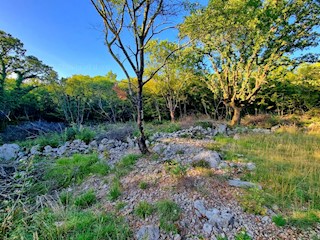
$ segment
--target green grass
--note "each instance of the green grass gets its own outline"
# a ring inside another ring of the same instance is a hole
[[[138,187],[143,190],[147,189],[149,185],[147,182],[141,181],[140,183],[139,181]]]
[[[156,206],[157,212],[159,216],[160,222],[160,228],[167,232],[172,232],[177,233],[178,229],[175,223],[180,217],[181,211],[180,207],[174,202],[170,200],[162,200],[158,202],[157,201]]]
[[[141,156],[142,155],[136,154],[131,154],[124,156],[115,166],[113,170],[114,171],[116,176],[119,177],[125,176],[126,175],[132,170],[134,165]]]
[[[250,134],[241,136],[240,140],[235,141],[231,138],[220,138],[216,139],[220,145],[227,149],[224,153],[228,160],[237,160],[237,154],[242,154],[247,161],[256,163],[257,169],[242,176],[242,179],[255,182],[262,184],[264,197],[266,201],[270,206],[275,204],[285,210],[289,216],[293,216],[297,212],[313,213],[318,218],[310,218],[319,222],[320,214],[320,143],[320,136],[304,134],[300,132],[294,133],[283,132],[275,134]]]
[[[272,217],[272,221],[278,226],[284,226],[286,223],[285,217],[284,219],[282,215],[276,215]]]
[[[95,203],[96,203],[97,199],[95,194],[93,190],[90,190],[85,193],[84,193],[76,198],[75,199],[74,203],[77,207],[84,208],[85,208],[89,207]]]
[[[91,174],[104,175],[108,174],[110,172],[110,168],[107,164],[100,162],[96,154],[84,155],[76,154],[71,157],[67,158],[62,158],[58,159],[49,166],[44,176],[45,183],[49,189],[50,190],[58,189],[67,187],[73,183],[79,184],[88,176]]]
[[[131,239],[132,233],[128,225],[123,218],[117,217],[111,214],[99,214],[88,211],[84,211],[80,212],[74,209],[68,209],[64,211],[54,211],[47,209],[39,212],[36,212],[28,216],[26,215],[22,220],[18,221],[12,226],[11,230],[7,231],[0,236],[1,239],[19,239],[32,240],[36,239],[47,240],[54,240],[73,239],[80,240],[93,239],[97,240],[112,239]]]
[[[145,219],[148,216],[152,215],[152,214],[154,211],[155,210],[153,205],[145,201],[140,201],[142,202],[139,202],[135,208],[134,213],[141,218]]]
[[[120,197],[122,193],[121,189],[121,185],[120,181],[116,178],[114,178],[111,186],[110,187],[109,191],[107,196],[110,201],[115,201]]]
[[[167,173],[179,178],[185,176],[187,171],[188,167],[187,165],[183,165],[179,162],[175,160],[171,160],[164,163],[164,166]]]

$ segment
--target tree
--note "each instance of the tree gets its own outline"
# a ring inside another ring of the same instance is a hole
[[[32,84],[22,85],[27,80],[36,79],[40,81],[45,81],[51,79],[57,80],[57,73],[50,67],[42,63],[40,60],[33,56],[25,56],[26,51],[23,47],[23,43],[18,39],[0,30],[0,108],[0,112],[2,116],[5,116],[9,121],[11,111],[18,107],[21,102],[22,97],[36,87],[36,84]],[[14,87],[9,90],[5,87],[8,79],[14,79]]]
[[[185,98],[185,90],[187,86],[194,77],[194,68],[193,63],[190,63],[192,49],[188,48],[184,48],[184,49],[171,55],[167,62],[165,66],[155,74],[152,80],[150,80],[154,82],[153,89],[155,94],[160,95],[165,99],[166,105],[169,111],[171,121],[174,122],[175,120],[175,114],[176,110],[179,105]],[[179,46],[175,43],[165,40],[163,41],[151,41],[148,46],[149,58],[147,65],[147,70],[152,72],[160,67],[158,66],[162,64],[162,59],[169,55],[170,53],[179,48]]]
[[[138,141],[139,148],[142,153],[147,153],[146,139],[143,127],[143,87],[157,72],[165,63],[170,54],[163,59],[163,63],[153,72],[146,76],[145,71],[145,55],[148,42],[157,35],[172,27],[166,17],[171,15],[176,12],[176,6],[180,6],[178,2],[169,5],[163,0],[91,0],[93,5],[103,20],[104,23],[105,43],[111,55],[121,68],[127,77],[129,84],[129,93],[133,97],[137,112],[137,123],[140,133]],[[131,81],[129,68],[131,68],[136,76],[138,84],[137,91],[133,91]],[[129,67],[124,63],[127,62]]]
[[[240,124],[241,110],[254,102],[257,94],[266,82],[269,74],[275,69],[293,62],[298,63],[303,57],[292,54],[307,48],[317,46],[319,35],[315,28],[319,23],[319,1],[309,0],[211,0],[205,9],[197,11],[187,18],[181,28],[181,33],[196,41],[197,45],[210,63],[212,68],[212,74],[207,84],[212,92],[222,91],[224,103],[233,109],[233,117],[230,125]]]

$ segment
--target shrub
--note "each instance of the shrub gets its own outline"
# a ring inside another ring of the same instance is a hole
[[[167,232],[173,232],[177,233],[178,231],[177,227],[175,224],[175,220],[176,222],[179,218],[181,213],[181,210],[179,206],[174,202],[170,200],[162,200],[158,202],[157,201],[156,207],[160,220],[160,227]]]
[[[210,163],[208,161],[204,160],[198,160],[200,161],[195,161],[191,163],[192,167],[197,168],[208,168],[209,170],[210,166]]]
[[[248,232],[242,231],[235,236],[235,240],[252,240],[252,238],[246,233]]]
[[[86,208],[92,205],[97,201],[96,196],[93,190],[89,190],[89,191],[81,195],[75,199],[74,204],[79,207],[84,208]]]
[[[244,209],[244,211],[251,213],[262,215],[265,215],[267,210],[265,206],[264,208],[265,200],[262,195],[263,193],[262,191],[257,188],[250,188],[241,198],[241,204]]]
[[[108,195],[108,199],[112,201],[114,201],[118,199],[121,195],[122,194],[121,189],[121,184],[119,180],[118,179],[114,179],[109,191]]]
[[[171,161],[167,161],[165,164],[165,168],[166,172],[176,177],[181,177],[185,176],[188,168],[188,166],[184,165],[183,165],[175,160]]]
[[[143,181],[139,182],[139,185],[138,185],[140,189],[142,189],[143,190],[148,188],[148,183],[147,183]]]
[[[96,134],[95,132],[88,128],[84,128],[82,129],[78,132],[77,133],[75,136],[76,139],[79,139],[83,141],[87,144],[89,144],[94,138]]]
[[[134,211],[136,215],[140,217],[141,218],[145,219],[148,216],[152,215],[152,214],[154,211],[154,207],[149,203],[145,201],[140,201],[142,202],[139,202]]]
[[[278,226],[284,226],[286,224],[286,220],[280,215],[276,215],[272,217],[272,221]]]

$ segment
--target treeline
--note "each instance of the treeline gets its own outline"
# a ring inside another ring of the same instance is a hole
[[[68,78],[59,79],[57,73],[51,68],[33,56],[28,56],[20,40],[0,30],[1,57],[0,62],[0,118],[2,127],[9,123],[38,120],[61,121],[77,126],[89,122],[122,122],[136,119],[136,106],[128,91],[136,91],[137,80],[132,78],[130,89],[128,85],[128,80],[117,80],[116,74],[111,71],[104,76],[95,76],[75,75]],[[215,119],[231,119],[234,110],[225,101],[224,91],[218,87],[213,88],[208,82],[214,77],[214,73],[206,70],[203,58],[190,47],[179,51],[172,55],[165,65],[144,87],[143,101],[144,105],[144,119],[150,121],[175,120],[180,117],[190,114],[202,114]],[[303,63],[298,66],[279,67],[270,73],[266,82],[257,94],[255,100],[245,108],[242,114],[272,113],[282,115],[290,113],[303,113],[314,108],[320,108],[320,63]],[[150,41],[147,56],[146,72],[151,72],[159,67],[161,60],[171,51],[177,47],[175,43],[171,43],[167,41]]]

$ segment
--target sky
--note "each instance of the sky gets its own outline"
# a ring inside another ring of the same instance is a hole
[[[103,28],[102,21],[89,0],[1,0],[0,15],[0,29],[19,39],[23,42],[28,55],[34,55],[48,65],[53,67],[58,73],[60,77],[68,77],[74,74],[81,74],[93,76],[100,75],[104,75],[111,70],[118,75],[118,79],[124,78],[123,72],[108,53],[106,46],[105,47],[102,30]]]
[[[74,74],[80,74],[94,76],[107,74],[107,72],[112,71],[117,74],[119,80],[124,78],[123,72],[109,54],[104,43],[102,28],[103,30],[102,20],[99,16],[89,0],[1,0],[0,15],[0,29],[19,39],[23,42],[28,55],[34,55],[48,65],[53,67],[58,73],[60,77],[68,77]],[[209,0],[200,0],[201,4],[206,4]],[[318,47],[316,52],[320,52]]]

